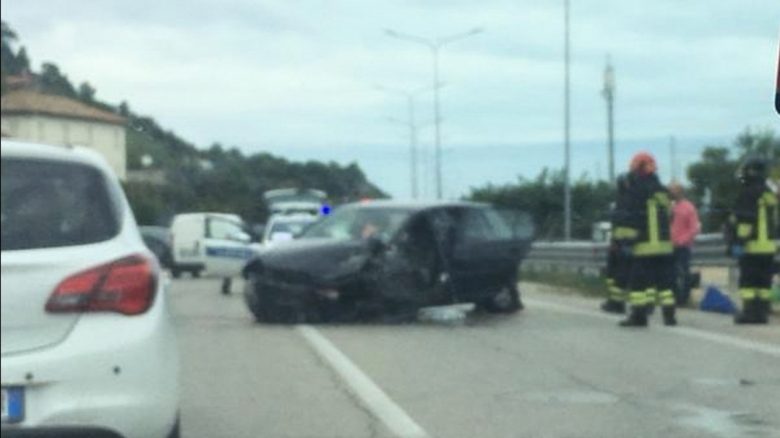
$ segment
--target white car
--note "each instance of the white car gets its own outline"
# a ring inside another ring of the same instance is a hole
[[[157,261],[144,244],[127,201],[114,173],[96,152],[76,147],[61,147],[2,140],[1,217],[2,246],[1,251],[2,436],[104,436],[132,438],[179,437],[179,360],[174,328],[168,306],[167,281],[161,277]]]
[[[311,214],[292,214],[294,215],[279,214],[271,217],[265,229],[263,240],[263,244],[265,248],[269,248],[279,243],[292,240],[298,236],[305,228],[318,221],[319,217]]]

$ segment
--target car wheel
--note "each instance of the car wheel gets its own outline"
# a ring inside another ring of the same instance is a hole
[[[196,270],[191,271],[191,274],[193,278],[200,278],[201,274],[201,270],[200,269],[196,269]]]
[[[224,295],[229,295],[231,292],[232,280],[229,278],[224,278],[222,282],[221,289],[221,293]]]
[[[285,322],[286,317],[290,317],[286,313],[285,309],[277,305],[272,292],[264,290],[258,287],[254,279],[251,277],[246,280],[247,283],[244,295],[247,306],[257,322],[266,323],[278,323]]]
[[[498,293],[478,303],[479,307],[491,313],[514,313],[523,308],[519,293],[518,287],[513,285],[511,286],[506,286]]]
[[[173,278],[177,279],[181,277],[181,272],[179,269],[175,268],[171,268],[171,274]]]

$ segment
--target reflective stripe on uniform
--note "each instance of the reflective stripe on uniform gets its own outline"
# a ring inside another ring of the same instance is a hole
[[[659,241],[658,218],[657,211],[658,209],[657,200],[653,198],[647,200],[648,229],[648,235],[649,243],[656,243]]]
[[[610,292],[610,296],[613,300],[618,301],[624,301],[625,297],[623,290],[617,287],[610,287],[609,292]]]
[[[646,303],[646,292],[633,291],[628,294],[628,299],[629,303],[633,306],[644,306]]]
[[[671,306],[675,304],[675,300],[674,293],[670,290],[664,290],[659,293],[660,299],[660,304],[663,306]]]
[[[750,254],[774,254],[777,248],[773,240],[770,238],[769,209],[773,208],[773,216],[777,217],[777,198],[771,193],[767,191],[758,201],[758,214],[756,227],[756,238],[747,242],[745,246],[745,253]],[[738,236],[742,238],[749,238],[752,234],[752,224],[740,223],[738,227]],[[742,235],[743,228],[751,231],[745,236]]]
[[[769,289],[757,289],[756,292],[757,292],[757,296],[760,300],[767,301],[771,299],[771,290]]]
[[[673,245],[671,241],[667,239],[662,241],[660,234],[658,218],[658,209],[659,205],[665,207],[668,214],[670,202],[666,193],[660,192],[647,200],[646,204],[648,221],[647,225],[648,241],[636,243],[633,248],[633,255],[638,256],[665,255],[673,253]]]
[[[655,305],[657,303],[658,297],[657,290],[652,288],[646,290],[645,295],[646,293],[646,303],[651,305]]]
[[[752,233],[753,228],[752,224],[746,223],[739,223],[737,227],[737,237],[742,239],[746,239],[750,237]]]
[[[636,244],[633,249],[633,255],[638,256],[663,255],[673,253],[673,244],[667,241],[665,242],[644,242]]]
[[[613,233],[613,237],[619,240],[636,238],[638,235],[638,230],[633,228],[625,227],[616,227]]]
[[[752,300],[756,298],[756,290],[751,288],[740,288],[739,291],[739,295],[741,299],[746,300]]]

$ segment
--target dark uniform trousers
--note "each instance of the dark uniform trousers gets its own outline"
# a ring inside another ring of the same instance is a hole
[[[659,304],[665,307],[674,306],[675,300],[673,291],[674,277],[674,263],[672,255],[654,255],[652,256],[635,256],[631,265],[628,283],[628,302],[633,307],[644,307]]]
[[[773,255],[766,255],[744,254],[739,259],[740,274],[739,281],[739,294],[741,299],[745,302],[757,300],[762,301],[769,301],[771,297],[772,278],[774,259]]]

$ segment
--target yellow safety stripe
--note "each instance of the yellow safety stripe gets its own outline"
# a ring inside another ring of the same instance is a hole
[[[757,236],[755,240],[748,241],[745,246],[745,252],[749,254],[773,254],[776,250],[776,246],[773,240],[769,239],[769,234],[768,211],[769,207],[776,207],[777,203],[776,197],[772,194],[768,192],[759,198],[758,205]],[[740,228],[738,228],[738,236],[745,237],[739,234],[740,230],[743,226],[751,226],[751,224],[740,224]]]
[[[671,208],[671,201],[667,193],[665,192],[657,192],[655,195],[657,202],[668,210]]]
[[[767,301],[771,299],[771,290],[769,289],[759,289],[755,290],[757,291],[758,298],[762,300]]]
[[[655,198],[650,198],[647,202],[648,228],[648,238],[650,243],[657,243],[659,240],[658,229],[657,202]]]
[[[664,255],[673,253],[673,245],[671,241],[667,240],[661,240],[658,219],[658,205],[667,207],[667,213],[670,202],[668,196],[662,192],[657,192],[654,196],[647,200],[646,204],[648,221],[647,226],[648,240],[645,242],[641,242],[634,245],[633,250],[633,255],[638,256]]]
[[[638,230],[633,228],[625,227],[616,227],[613,233],[614,238],[619,240],[624,239],[632,239],[638,237]]]
[[[657,290],[652,288],[646,290],[646,303],[649,304],[654,305],[658,302],[658,297]]]
[[[746,300],[752,300],[756,298],[756,290],[751,288],[740,288],[739,291],[739,295],[741,299]]]
[[[607,278],[606,280],[606,284],[609,286],[613,285],[615,282],[616,281],[612,278]]]
[[[617,300],[621,301],[625,299],[625,295],[622,289],[615,287],[614,287],[609,290],[611,298]]]
[[[777,206],[779,202],[777,196],[770,192],[765,192],[762,197],[766,205],[771,207],[773,206]]]
[[[670,290],[665,290],[660,292],[660,304],[663,306],[670,306],[675,304],[675,300],[673,292]]]
[[[633,291],[629,293],[628,299],[629,303],[633,306],[642,306],[646,304],[646,296],[645,292]]]
[[[670,242],[642,242],[635,245],[633,249],[633,255],[637,256],[656,255],[667,255],[673,253],[673,244]]]
[[[746,223],[739,223],[737,227],[737,237],[742,238],[740,239],[745,239],[749,238],[752,233],[753,228],[752,224]]]

